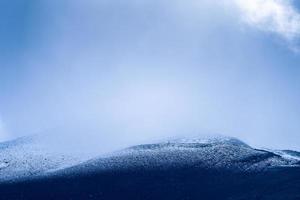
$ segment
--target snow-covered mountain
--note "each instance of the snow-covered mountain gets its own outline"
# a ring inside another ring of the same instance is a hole
[[[165,169],[175,167],[182,167],[186,166],[203,168],[208,169],[225,170],[249,172],[254,171],[262,171],[270,168],[283,167],[289,167],[300,166],[299,157],[298,158],[299,153],[294,151],[277,151],[254,149],[236,138],[220,136],[215,136],[213,137],[183,138],[168,140],[164,142],[153,144],[145,144],[131,147],[108,155],[87,161],[76,166],[55,172],[58,173],[77,174],[104,170],[110,170],[114,169],[123,170],[136,168],[143,169],[155,168],[156,169]]]
[[[41,143],[39,137],[25,138],[0,145],[1,164],[0,171],[1,180],[15,180],[0,183],[0,199],[173,199],[273,199],[300,199],[300,152],[285,150],[276,150],[256,149],[235,138],[219,136],[215,137],[198,137],[173,139],[155,143],[138,145],[87,160],[74,156],[51,151]]]
[[[89,159],[90,157],[72,153],[68,151],[57,151],[56,146],[52,146],[50,140],[54,139],[48,136],[42,135],[35,135],[17,139],[12,141],[0,143],[0,182],[13,180],[24,179],[35,176],[44,174],[44,173],[75,165],[81,162],[81,161]]]
[[[69,153],[56,151],[52,147],[46,144],[48,136],[36,135],[30,137],[26,137],[4,143],[0,143],[0,181],[13,180],[21,178],[31,178],[35,176],[51,175],[62,173],[68,173],[72,174],[113,169],[146,168],[163,168],[185,166],[196,166],[205,168],[247,171],[259,170],[259,171],[274,167],[291,167],[299,165],[300,161],[300,153],[295,151],[287,150],[282,151],[278,150],[254,149],[243,142],[235,138],[222,136],[211,136],[189,137],[167,140],[159,143],[138,145],[126,149],[87,160],[92,157]]]

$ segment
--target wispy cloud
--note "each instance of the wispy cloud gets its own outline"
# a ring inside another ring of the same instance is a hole
[[[294,6],[292,0],[233,0],[241,12],[244,21],[250,25],[255,27],[263,31],[271,32],[276,34],[280,36],[289,42],[289,44],[295,45],[295,43],[300,37],[300,14]]]

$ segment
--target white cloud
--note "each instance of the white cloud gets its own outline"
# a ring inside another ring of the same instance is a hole
[[[300,14],[294,6],[291,0],[233,0],[241,12],[244,21],[250,25],[255,27],[263,31],[275,33],[287,40],[289,43],[294,42],[300,38]]]

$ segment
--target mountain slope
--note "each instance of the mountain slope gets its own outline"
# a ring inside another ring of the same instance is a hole
[[[210,169],[248,172],[255,171],[261,171],[276,167],[287,167],[296,166],[299,164],[299,160],[293,157],[289,157],[265,150],[254,149],[237,139],[228,137],[218,137],[220,138],[198,139],[177,139],[155,144],[149,144],[134,146],[118,152],[116,152],[101,158],[93,159],[89,161],[70,168],[55,172],[55,174],[65,173],[68,174],[85,173],[89,171],[95,171],[116,169],[125,170],[134,168],[147,169],[152,168],[159,169],[159,168],[163,169],[171,167],[175,167],[188,166],[193,167],[197,166],[206,169]]]
[[[89,158],[69,152],[56,151],[54,146],[47,144],[51,138],[49,136],[41,135],[35,135],[33,136],[25,137],[14,140],[8,142],[0,143],[0,183],[6,181],[15,181],[19,179],[26,179],[26,178],[44,174],[44,173],[75,165]]]
[[[254,149],[242,142],[234,138],[224,137],[213,138],[185,138],[152,144],[145,144],[132,147],[65,168],[52,171],[46,171],[31,179],[24,180],[19,182],[0,184],[0,199],[128,199],[235,199],[300,199],[300,167],[298,157],[286,156],[286,154],[298,155],[298,152],[286,151],[273,151]]]

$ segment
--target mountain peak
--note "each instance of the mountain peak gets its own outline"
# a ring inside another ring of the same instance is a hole
[[[214,135],[202,135],[186,137],[181,137],[173,139],[167,140],[166,143],[176,143],[187,144],[185,143],[194,144],[206,144],[223,145],[227,144],[228,145],[232,145],[244,147],[251,147],[242,141],[236,138],[227,136],[220,135],[216,135],[216,134]]]

